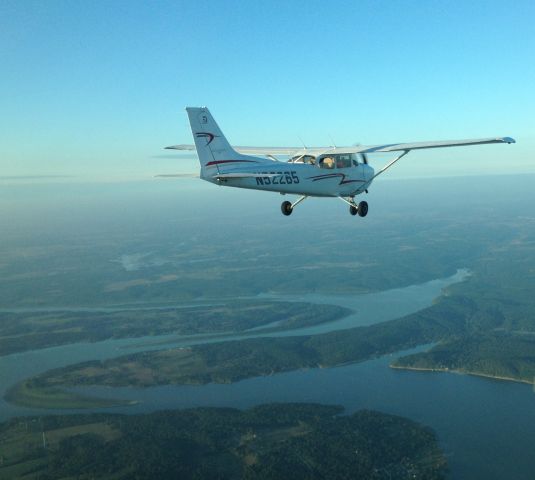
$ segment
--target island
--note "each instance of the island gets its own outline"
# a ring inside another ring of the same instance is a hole
[[[351,313],[349,309],[333,305],[260,300],[228,300],[195,306],[173,306],[141,305],[126,307],[104,307],[57,310],[0,312],[0,356],[25,351],[61,345],[83,342],[94,342],[112,339],[171,334],[182,335],[207,334],[221,335],[236,333],[246,333],[250,330],[266,327],[263,331],[272,330],[286,330],[321,324],[337,320]]]
[[[21,406],[39,406],[43,408],[58,408],[62,406],[60,399],[68,402],[70,407],[87,408],[92,406],[92,400],[101,401],[71,391],[68,387],[97,385],[114,386],[137,386],[146,387],[170,384],[186,384],[229,383],[248,378],[306,368],[331,367],[357,362],[436,341],[456,331],[458,327],[455,322],[442,322],[441,307],[435,306],[403,318],[370,326],[338,331],[317,335],[255,338],[141,352],[117,357],[108,360],[84,362],[45,372],[14,385],[5,396],[6,400]]]

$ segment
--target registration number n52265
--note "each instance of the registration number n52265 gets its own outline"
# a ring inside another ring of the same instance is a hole
[[[261,173],[270,176],[260,176],[256,177],[256,185],[276,185],[295,184],[299,184],[299,178],[295,170],[288,172],[261,172]]]

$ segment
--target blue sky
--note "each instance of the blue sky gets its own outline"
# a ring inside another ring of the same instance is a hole
[[[515,146],[487,146],[412,153],[389,173],[394,176],[535,172],[535,1],[498,2],[494,1],[451,2],[447,1],[272,1],[266,2],[220,1],[139,2],[133,1],[1,1],[0,6],[0,100],[0,175],[82,175],[102,177],[127,177],[196,170],[194,160],[180,159],[162,150],[163,145],[192,142],[183,107],[207,105],[232,143],[256,145],[296,145],[301,137],[308,145],[347,144],[470,138],[511,135],[519,141]]]

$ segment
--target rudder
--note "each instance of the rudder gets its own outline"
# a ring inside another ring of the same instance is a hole
[[[197,152],[201,166],[201,177],[211,170],[215,173],[219,172],[219,166],[231,161],[239,159],[243,157],[233,149],[206,107],[186,107],[192,132]]]

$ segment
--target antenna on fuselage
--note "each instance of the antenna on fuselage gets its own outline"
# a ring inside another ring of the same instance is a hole
[[[362,159],[364,164],[368,165],[369,164],[367,156],[365,153],[360,153],[361,159]],[[361,143],[359,142],[355,143],[351,146],[357,147],[361,145]]]

